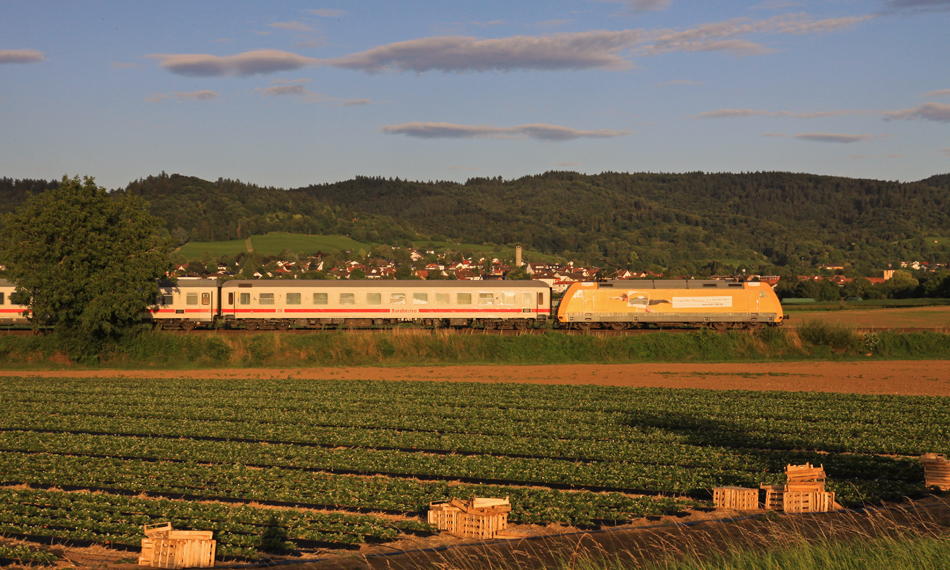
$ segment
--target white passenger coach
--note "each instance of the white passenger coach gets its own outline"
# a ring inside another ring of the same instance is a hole
[[[438,281],[404,280],[358,281],[298,280],[237,280],[225,282],[221,287],[221,315],[227,325],[250,329],[321,328],[330,325],[353,327],[390,326],[409,321],[428,327],[468,327],[477,324],[489,329],[498,328],[524,329],[534,322],[545,320],[550,316],[550,289],[545,283],[537,281]]]

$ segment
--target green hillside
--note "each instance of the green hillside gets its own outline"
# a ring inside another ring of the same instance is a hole
[[[252,236],[255,250],[266,253],[371,249],[374,244],[429,246],[486,251],[511,251],[516,244],[524,246],[527,257],[573,259],[605,267],[670,270],[676,274],[717,273],[745,269],[751,272],[804,272],[824,264],[845,265],[849,272],[871,275],[897,260],[950,263],[950,175],[939,175],[917,182],[906,183],[776,172],[729,174],[651,174],[550,172],[516,179],[474,178],[464,182],[416,182],[394,179],[359,177],[346,181],[287,190],[222,179],[212,182],[178,174],[152,176],[134,181],[117,192],[134,192],[149,201],[153,213],[162,217],[185,255],[245,252],[244,240]],[[0,212],[11,211],[31,191],[40,191],[56,182],[1,180]]]

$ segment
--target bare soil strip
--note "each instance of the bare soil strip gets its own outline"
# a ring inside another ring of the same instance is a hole
[[[191,378],[207,380],[261,378],[275,379],[286,378],[321,380],[368,380],[413,381],[602,385],[607,386],[689,388],[724,390],[791,391],[937,396],[950,396],[950,361],[868,361],[833,362],[721,363],[667,363],[580,365],[431,366],[397,367],[176,370],[102,370],[0,371],[0,376],[29,376],[75,378]]]

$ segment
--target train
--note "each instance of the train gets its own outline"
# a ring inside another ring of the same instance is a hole
[[[556,318],[559,326],[576,329],[607,328],[615,330],[647,326],[657,327],[690,325],[707,326],[718,331],[740,328],[756,330],[764,326],[781,326],[786,318],[779,299],[769,284],[751,281],[697,280],[616,280],[600,282],[578,282],[571,284],[565,292],[557,308]]]
[[[558,302],[550,286],[541,281],[303,280],[250,280],[184,279],[174,282],[159,282],[160,295],[142,317],[163,329],[189,331],[198,328],[226,328],[252,330],[268,330],[391,327],[405,322],[432,328],[528,329],[552,320],[557,328],[584,330],[682,326],[707,327],[720,331],[743,328],[754,330],[764,326],[780,326],[786,320],[779,300],[768,283],[712,280],[627,280],[578,282],[571,284]],[[0,326],[28,325],[24,312],[30,308],[9,301],[15,286],[0,278]]]
[[[428,327],[472,327],[523,330],[549,319],[551,312],[551,290],[545,283],[538,281],[433,281],[411,280],[230,280],[219,284],[216,280],[181,280],[176,284],[161,284],[160,301],[148,310],[146,317],[167,329],[191,330],[198,327],[222,327],[258,330],[317,329],[332,327],[363,328],[392,326],[407,322]]]

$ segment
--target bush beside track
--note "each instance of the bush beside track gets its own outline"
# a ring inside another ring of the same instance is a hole
[[[803,360],[892,359],[950,359],[950,334],[935,332],[857,332],[854,328],[809,320],[794,330],[769,328],[753,333],[740,331],[717,333],[708,331],[620,336],[541,334],[508,336],[453,334],[423,330],[398,330],[352,334],[333,332],[293,335],[266,333],[245,336],[164,334],[147,328],[131,333],[107,347],[100,357],[99,366],[110,368],[140,367],[182,369],[212,367],[276,367],[447,365],[472,364],[563,364],[588,363],[793,361]],[[0,338],[0,360],[5,368],[72,366],[54,337],[4,336]]]

